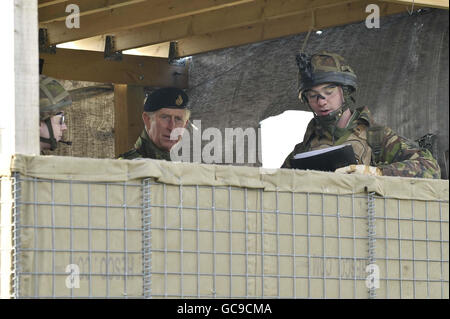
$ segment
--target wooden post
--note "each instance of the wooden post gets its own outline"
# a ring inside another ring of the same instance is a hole
[[[14,31],[15,37],[14,41],[15,93],[15,144],[14,153],[29,154],[34,154],[38,155],[40,153],[39,134],[39,66],[37,1],[21,0],[14,0]]]
[[[115,155],[117,156],[131,149],[144,127],[142,118],[143,106],[145,98],[144,94],[144,90],[142,86],[138,86],[119,84],[114,86],[115,122],[114,126],[115,138]]]
[[[0,34],[5,46],[1,53],[2,59],[2,84],[0,93],[3,100],[0,119],[0,154],[7,156],[15,153],[30,154],[39,154],[39,113],[38,109],[39,93],[39,69],[37,10],[37,1],[16,0],[14,1],[0,1]]]
[[[3,42],[3,48],[0,54],[2,59],[2,68],[0,92],[2,99],[0,122],[0,178],[1,182],[0,215],[0,298],[18,297],[11,294],[12,262],[13,248],[12,243],[12,207],[13,203],[12,192],[12,182],[10,168],[11,158],[15,153],[30,154],[39,154],[39,112],[38,108],[39,98],[38,30],[37,1],[20,0],[0,1],[0,36]]]

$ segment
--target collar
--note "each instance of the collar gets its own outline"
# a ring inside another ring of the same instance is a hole
[[[368,108],[364,106],[354,109],[347,125],[346,128],[338,129],[341,131],[339,135],[343,135],[343,131],[352,130],[356,129],[357,125],[364,124],[369,127],[369,126],[374,125],[373,117],[371,113]],[[317,120],[313,118],[308,125],[304,138],[304,142],[308,141],[314,137],[314,136],[318,136],[327,138],[332,140],[331,133],[321,127]]]
[[[159,159],[163,159],[169,161],[170,161],[170,152],[158,148],[150,138],[147,132],[144,128],[141,134],[138,138],[135,144],[135,148],[143,157],[148,158]]]

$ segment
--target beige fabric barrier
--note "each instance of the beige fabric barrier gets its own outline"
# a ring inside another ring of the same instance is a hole
[[[132,161],[122,160],[78,158],[65,157],[16,155],[11,165],[11,170],[20,172],[24,175],[32,177],[60,180],[98,181],[109,182],[120,182],[151,177],[162,183],[178,185],[195,185],[228,186],[255,188],[262,188],[267,191],[287,191],[332,194],[350,194],[363,193],[367,190],[375,192],[382,196],[390,196],[401,199],[430,200],[448,200],[449,185],[447,180],[438,180],[386,177],[372,177],[353,175],[341,175],[333,174],[315,171],[258,169],[260,168],[184,163],[176,163],[154,160],[138,160]]]
[[[204,165],[148,160],[117,160],[16,155],[11,163],[11,171],[19,173],[21,189],[18,200],[20,242],[17,268],[19,297],[171,297],[202,298],[225,297],[342,298],[369,298],[366,267],[371,256],[379,272],[379,288],[371,290],[380,298],[448,298],[448,181],[404,178],[355,176],[308,171],[276,170],[215,165]],[[151,255],[143,256],[142,210],[149,207],[151,227]],[[375,235],[368,232],[368,192],[375,205]],[[368,238],[377,239],[373,257],[368,253]],[[151,270],[142,266],[145,257],[151,257]]]

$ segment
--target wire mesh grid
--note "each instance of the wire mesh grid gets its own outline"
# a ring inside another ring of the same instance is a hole
[[[50,180],[23,177],[16,174],[14,219],[16,232],[15,251],[15,296],[22,298],[135,298],[143,297],[142,290],[142,204],[141,183],[102,183]]]
[[[377,224],[385,220],[375,203],[381,199],[372,193],[352,196],[288,192],[266,192],[262,190],[229,187],[168,185],[151,182],[152,236],[152,297],[195,298],[364,298],[387,297],[417,297],[407,289],[408,281],[419,282],[420,278],[408,278],[382,272],[378,262],[391,260],[383,254],[378,254],[376,242],[380,240],[396,240],[396,243],[416,239],[401,237],[389,233],[380,237],[381,232],[376,232]],[[428,263],[438,262],[442,267],[438,281],[448,288],[448,278],[444,275],[448,265],[448,257],[442,249],[437,259],[427,259]],[[410,256],[402,255],[395,260],[400,268],[410,261]],[[443,290],[434,289],[427,297],[442,298],[446,296]],[[438,244],[448,247],[448,236],[443,233]],[[448,229],[448,220],[440,219],[439,226]],[[403,284],[400,296],[393,283]],[[403,221],[397,215],[396,222],[404,228]],[[383,292],[379,293],[380,281],[384,281]],[[426,278],[427,284],[431,288],[433,278]],[[448,203],[438,203],[446,206],[448,212]],[[371,279],[377,280],[371,284]]]
[[[104,183],[46,180],[16,176],[14,218],[16,225],[15,291],[17,297],[30,298],[303,298],[448,298],[448,201],[407,201],[367,194],[346,195],[274,191],[226,186],[170,185],[156,182],[152,179],[125,183]]]
[[[13,206],[12,193],[12,178],[8,176],[0,176],[0,297],[9,296],[10,290],[8,286],[12,278],[8,278],[11,271],[12,257],[11,250],[12,252],[12,218],[11,214]]]
[[[375,253],[376,264],[379,268],[380,279],[380,286],[377,290],[377,298],[449,298],[449,207],[448,201],[432,201],[402,200],[386,197],[375,197],[376,221],[375,219],[377,233],[375,237],[377,243]]]

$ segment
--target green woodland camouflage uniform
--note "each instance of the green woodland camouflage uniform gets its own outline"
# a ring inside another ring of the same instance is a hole
[[[426,178],[440,178],[440,168],[436,161],[428,150],[419,148],[415,143],[396,134],[389,127],[383,127],[379,152],[378,156],[372,153],[370,160],[357,158],[358,164],[364,164],[379,167],[382,171],[383,175],[388,176],[419,177]],[[288,156],[282,166],[282,168],[291,168],[290,164],[290,160],[296,154],[313,150],[309,142],[316,137],[320,140],[322,145],[332,146],[346,143],[350,134],[354,133],[362,135],[359,131],[366,129],[366,131],[371,127],[379,127],[373,122],[373,118],[370,112],[367,108],[359,108],[354,111],[352,118],[347,127],[340,132],[341,137],[333,143],[331,134],[326,130],[322,130],[319,124],[317,125],[316,120],[312,119],[308,125],[303,141],[295,146],[294,150]]]
[[[440,178],[440,168],[437,162],[428,150],[419,148],[414,142],[399,136],[387,127],[377,125],[373,120],[372,116],[367,108],[349,108],[355,102],[351,94],[357,90],[357,76],[342,57],[333,53],[321,52],[310,56],[302,52],[296,56],[297,65],[299,69],[298,79],[299,89],[299,99],[310,107],[306,93],[312,88],[321,84],[334,83],[342,88],[344,100],[340,108],[324,116],[317,116],[313,111],[314,117],[309,123],[302,143],[297,144],[294,149],[284,162],[281,168],[291,168],[290,161],[296,154],[342,144],[351,144],[358,164],[378,167],[383,175],[394,176],[432,178]],[[337,126],[342,115],[348,108],[353,113],[345,129]],[[325,97],[319,95],[317,99]]]
[[[141,134],[138,138],[133,149],[119,156],[119,159],[130,159],[149,158],[154,159],[165,160],[170,161],[170,152],[159,149],[152,141],[149,137],[145,129],[144,129]]]

